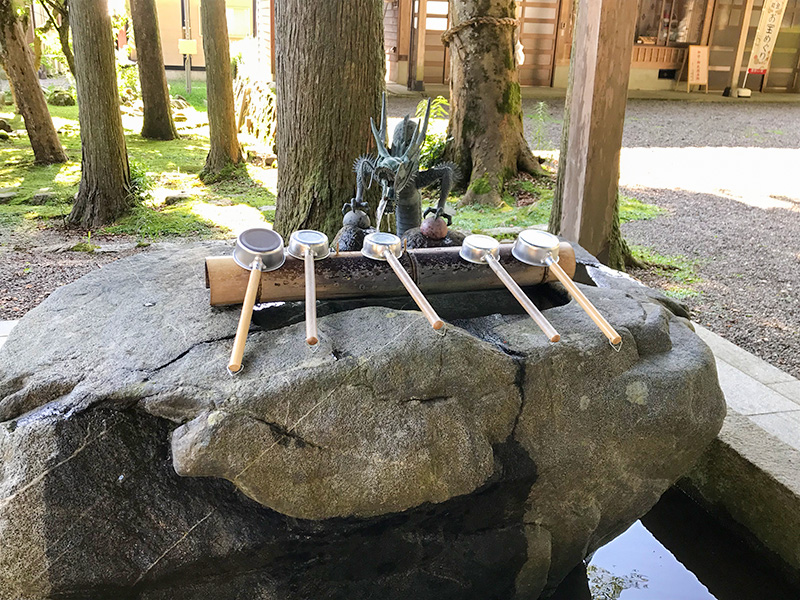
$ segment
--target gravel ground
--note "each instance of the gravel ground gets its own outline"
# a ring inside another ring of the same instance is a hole
[[[749,103],[743,100],[738,103],[703,103],[668,100],[643,100],[631,99],[627,105],[622,147],[724,147],[798,148],[800,143],[800,104],[785,104]],[[557,149],[560,143],[564,104],[563,99],[547,99],[549,122],[545,127],[548,149]],[[387,106],[391,117],[401,117],[407,114],[414,115],[419,98],[389,97]],[[533,144],[534,115],[538,100],[523,99],[526,133],[529,143]]]
[[[629,242],[650,247],[665,255],[680,254],[695,262],[700,281],[691,287],[701,293],[684,301],[691,309],[695,321],[800,379],[800,203],[796,210],[758,208],[718,196],[680,191],[639,188],[622,192],[667,209],[668,214],[651,221],[630,222],[623,226],[623,234]],[[631,274],[653,287],[668,287],[670,281],[649,271],[634,270]]]
[[[12,231],[0,227],[0,320],[13,320],[21,318],[25,313],[36,306],[60,286],[75,280],[88,272],[120,258],[131,255],[142,250],[136,247],[136,239],[119,236],[112,239],[101,236],[93,236],[92,244],[100,246],[104,250],[90,253],[71,251],[67,249],[86,240],[86,236],[57,229],[46,230],[30,226],[22,230]]]

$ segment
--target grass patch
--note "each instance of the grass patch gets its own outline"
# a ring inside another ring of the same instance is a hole
[[[499,207],[493,207],[477,205],[460,208],[453,217],[453,227],[475,233],[481,233],[489,229],[504,227],[530,227],[547,223],[552,205],[552,198],[527,206],[514,208],[505,202]]]
[[[483,233],[487,230],[506,227],[517,227],[526,228],[546,225],[549,220],[554,192],[552,182],[548,180],[534,180],[519,178],[508,182],[504,195],[504,203],[498,207],[476,205],[459,208],[453,216],[453,227],[474,233]],[[620,196],[620,222],[652,219],[664,213],[664,209],[654,205],[644,203],[632,197]],[[507,233],[495,237],[515,237],[514,233]],[[453,198],[450,202],[457,202],[458,198]],[[524,201],[526,205],[516,206]]]
[[[664,214],[666,210],[655,205],[644,203],[632,197],[627,196],[620,194],[620,222],[623,223],[631,221],[644,220],[650,220]]]
[[[702,280],[697,273],[698,262],[681,255],[663,255],[650,248],[639,246],[631,246],[631,250],[636,258],[647,264],[647,269],[653,273],[665,279],[663,287],[665,294],[678,300],[682,300],[699,296],[702,293],[693,286]]]
[[[234,170],[226,180],[207,185],[198,178],[209,149],[209,140],[201,135],[183,133],[180,139],[168,141],[145,140],[134,129],[140,122],[123,119],[132,178],[140,195],[144,195],[147,200],[118,222],[103,229],[102,233],[138,235],[143,241],[165,236],[180,236],[206,238],[225,236],[230,230],[243,226],[254,226],[274,217],[274,210],[261,213],[256,208],[276,205],[277,171],[247,164]],[[62,224],[71,209],[72,200],[78,189],[81,173],[81,149],[77,106],[61,107],[49,106],[69,161],[63,164],[44,166],[34,164],[34,156],[27,138],[23,135],[0,143],[0,187],[17,193],[9,205],[0,205],[0,224],[3,228],[50,227]],[[186,191],[194,200],[169,207],[159,206],[158,202],[171,192]],[[43,189],[56,193],[56,200],[45,206],[31,206],[32,196]],[[24,128],[20,116],[7,110],[0,115],[18,129]],[[205,99],[205,86],[193,86],[193,98]]]
[[[201,81],[192,81],[191,92],[187,94],[184,80],[176,80],[168,82],[171,96],[181,95],[192,107],[199,111],[207,112],[207,92],[206,83]]]
[[[69,213],[71,209],[71,205],[64,203],[65,204],[38,206],[22,205],[0,205],[0,227],[8,228],[27,227],[50,226],[54,224],[61,225],[64,219]]]
[[[107,235],[124,234],[136,236],[147,239],[156,239],[163,236],[194,237],[205,239],[216,237],[223,237],[227,228],[220,228],[212,222],[201,217],[193,210],[198,202],[191,202],[182,204],[160,208],[146,205],[138,205],[128,214],[113,225],[102,228],[97,233]]]

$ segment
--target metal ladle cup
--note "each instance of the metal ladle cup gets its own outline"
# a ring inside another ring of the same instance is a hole
[[[236,373],[241,370],[243,354],[259,284],[261,273],[277,269],[283,265],[285,260],[285,253],[281,236],[273,230],[264,228],[253,228],[244,231],[238,235],[233,255],[234,260],[240,267],[250,270],[250,274],[232,351],[228,365],[229,372]]]
[[[400,263],[398,257],[402,255],[403,251],[401,239],[397,236],[389,233],[376,232],[366,235],[361,252],[365,257],[375,260],[387,261],[393,270],[431,325],[434,330],[441,330],[445,323],[438,315]]]
[[[305,274],[306,343],[310,346],[316,345],[319,341],[316,322],[316,303],[314,262],[328,257],[330,253],[329,241],[327,235],[319,231],[313,230],[300,230],[292,233],[290,237],[287,252],[292,257],[304,260]]]
[[[556,342],[560,340],[560,335],[498,261],[500,242],[489,236],[476,234],[465,237],[459,255],[466,261],[479,264],[488,264],[497,276],[546,335],[551,342]]]
[[[622,338],[592,304],[558,264],[559,252],[559,238],[547,232],[536,230],[526,230],[519,233],[512,249],[512,254],[517,260],[530,265],[548,267],[565,287],[570,294],[607,337],[611,344],[615,346],[621,343]]]

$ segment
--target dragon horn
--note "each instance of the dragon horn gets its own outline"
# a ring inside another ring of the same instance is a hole
[[[427,130],[431,108],[431,99],[429,98],[427,103],[427,107],[424,119],[421,125],[418,125],[411,143],[405,154],[406,157],[416,155],[420,150],[424,142]]]
[[[372,118],[370,118],[370,123],[372,132],[376,142],[377,151],[381,157],[386,158],[390,156],[385,144],[385,143],[382,139],[381,135],[378,131]]]

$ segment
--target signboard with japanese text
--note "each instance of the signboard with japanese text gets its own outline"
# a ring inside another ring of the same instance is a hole
[[[688,85],[708,85],[709,59],[709,46],[690,45],[688,48]]]
[[[765,0],[748,64],[747,73],[752,74],[766,74],[768,69],[788,0]]]

